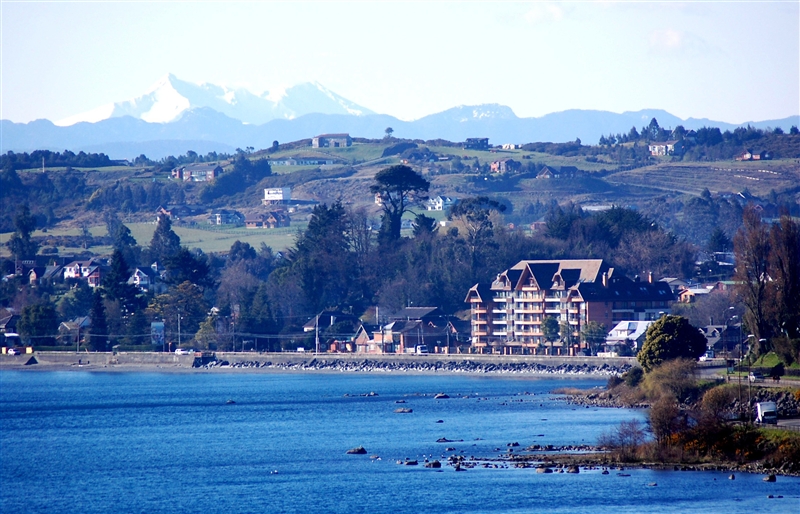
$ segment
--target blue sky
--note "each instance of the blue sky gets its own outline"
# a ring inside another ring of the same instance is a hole
[[[2,118],[20,122],[43,118],[57,120],[107,104],[139,96],[163,75],[170,72],[183,80],[241,87],[261,92],[312,80],[369,109],[409,120],[459,105],[498,103],[510,106],[518,116],[538,116],[568,109],[597,109],[619,112],[659,107],[681,117],[707,118],[734,123],[780,118],[800,114],[800,2],[450,2],[47,2],[10,2],[2,0]]]

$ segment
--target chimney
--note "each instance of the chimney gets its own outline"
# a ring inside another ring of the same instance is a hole
[[[648,273],[648,281],[651,285],[653,283],[654,279],[652,271]]]
[[[608,277],[607,272],[603,272],[602,275],[602,283],[603,287],[608,287]]]

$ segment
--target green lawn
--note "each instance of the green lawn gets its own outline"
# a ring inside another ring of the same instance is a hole
[[[199,248],[207,253],[228,251],[235,241],[246,242],[258,250],[262,242],[276,251],[281,251],[293,246],[297,232],[305,229],[307,222],[297,222],[288,227],[273,229],[247,229],[243,227],[216,229],[210,227],[194,228],[173,225],[174,232],[180,237],[182,245],[191,248]],[[130,223],[126,224],[139,245],[144,246],[148,245],[155,229],[155,224],[149,223]],[[51,229],[46,233],[39,231],[34,232],[33,236],[41,236],[80,235],[80,229]],[[5,245],[12,233],[1,233],[0,238],[0,254],[9,255]],[[107,235],[107,231],[105,225],[98,225],[90,228],[91,235],[99,237]],[[92,246],[88,250],[101,255],[111,253],[111,248],[107,246]],[[84,248],[59,247],[59,253],[68,254],[81,252]]]

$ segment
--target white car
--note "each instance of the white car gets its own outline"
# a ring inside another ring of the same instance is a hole
[[[7,352],[8,355],[16,355],[20,353],[20,352],[13,348],[9,348]]]
[[[180,348],[177,348],[174,353],[177,355],[186,355],[190,353],[190,352],[184,349]]]

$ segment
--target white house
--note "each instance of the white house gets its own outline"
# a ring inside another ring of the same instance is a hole
[[[291,188],[287,187],[282,188],[278,188],[264,189],[264,198],[262,201],[262,205],[269,205],[283,203],[287,202],[291,200]]]
[[[449,197],[437,196],[430,199],[426,203],[426,209],[429,211],[443,211],[454,204],[456,200]]]
[[[100,264],[100,263],[92,259],[88,260],[82,261],[74,261],[64,266],[64,279],[75,278],[84,278],[88,277],[92,270]]]
[[[619,353],[618,347],[627,346],[635,353],[642,345],[646,336],[647,329],[654,321],[621,321],[609,332],[605,344],[607,351]]]

